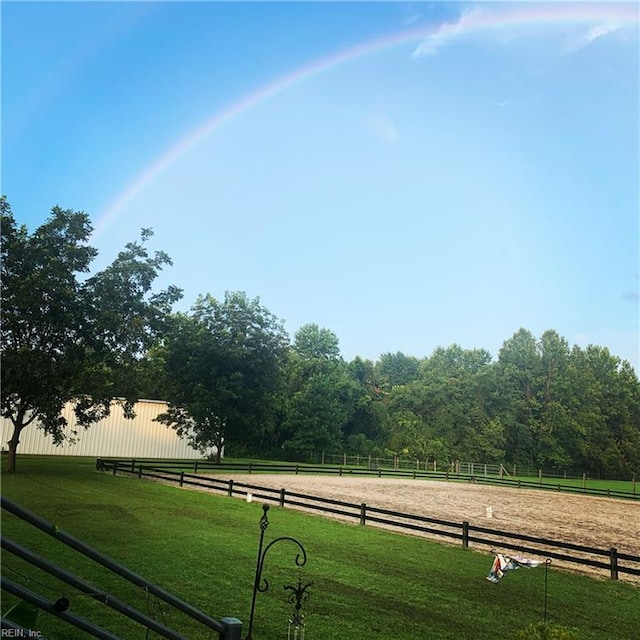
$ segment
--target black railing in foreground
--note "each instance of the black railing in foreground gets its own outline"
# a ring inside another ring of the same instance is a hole
[[[141,478],[150,478],[177,483],[181,486],[198,487],[225,493],[229,496],[246,497],[250,494],[254,498],[272,501],[283,507],[288,505],[355,519],[364,525],[369,522],[434,536],[457,539],[466,547],[471,543],[546,556],[554,559],[607,571],[612,579],[617,580],[621,573],[640,577],[640,556],[620,552],[614,547],[603,549],[472,525],[466,521],[460,523],[373,507],[363,503],[359,504],[267,487],[239,482],[232,479],[221,479],[153,466],[147,466],[138,462],[133,466],[130,461],[99,459],[96,466],[98,470],[131,474]],[[582,555],[569,555],[561,551],[572,551]]]
[[[116,561],[7,498],[1,496],[1,507],[30,525],[40,530],[142,589],[148,594],[156,597],[217,633],[220,640],[241,640],[242,623],[235,618],[226,617],[219,621],[211,617],[158,586],[153,584]],[[54,563],[4,536],[0,536],[2,549],[67,584],[163,637],[172,640],[187,640],[184,636],[115,597],[103,591]],[[86,619],[67,611],[67,607],[55,603],[3,576],[1,585],[2,589],[48,613],[53,615],[97,638],[108,640],[121,640],[118,636]]]
[[[527,488],[597,496],[640,500],[640,492],[594,487],[579,486],[557,482],[553,483],[519,479],[502,476],[473,475],[446,471],[427,471],[378,468],[332,466],[289,463],[218,463],[208,460],[171,460],[96,458],[96,469],[101,470],[101,465],[105,464],[113,471],[114,467],[123,470],[129,466],[132,471],[141,465],[145,467],[192,469],[194,473],[213,471],[223,472],[234,471],[249,473],[274,473],[352,476],[399,477],[418,479],[447,480],[519,488]]]

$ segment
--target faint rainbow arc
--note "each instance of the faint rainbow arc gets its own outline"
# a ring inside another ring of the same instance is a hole
[[[588,24],[606,24],[620,26],[638,25],[640,14],[637,3],[626,3],[604,4],[556,4],[517,6],[508,11],[482,10],[472,10],[462,14],[457,21],[429,27],[420,27],[381,37],[355,45],[320,59],[281,76],[215,114],[193,129],[143,170],[99,215],[95,227],[96,234],[103,230],[133,198],[177,160],[232,119],[275,96],[302,82],[345,63],[356,61],[366,56],[422,39],[430,39],[438,47],[453,39],[485,30],[539,25]]]

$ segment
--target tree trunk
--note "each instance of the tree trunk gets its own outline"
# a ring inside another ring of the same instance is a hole
[[[25,425],[20,423],[20,424],[14,422],[14,431],[12,437],[8,443],[9,448],[8,453],[8,458],[6,472],[9,473],[15,473],[16,469],[16,462],[17,450],[20,440],[19,441],[20,434]]]
[[[224,438],[220,436],[217,438],[217,442],[215,446],[216,448],[216,452],[215,456],[216,460],[216,464],[220,464],[221,463],[222,453],[222,449],[224,445]]]

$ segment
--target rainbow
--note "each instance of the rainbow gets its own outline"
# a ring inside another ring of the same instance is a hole
[[[455,21],[428,27],[417,27],[349,47],[285,74],[213,115],[188,133],[136,176],[99,215],[95,227],[95,234],[100,233],[125,207],[137,195],[177,160],[233,119],[268,100],[301,83],[339,66],[405,44],[418,43],[413,56],[431,55],[450,42],[472,35],[535,27],[573,26],[590,27],[582,40],[575,47],[583,46],[602,36],[622,28],[632,27],[637,28],[640,22],[638,4],[631,2],[599,4],[585,2],[561,4],[549,3],[534,3],[491,6],[464,11]]]

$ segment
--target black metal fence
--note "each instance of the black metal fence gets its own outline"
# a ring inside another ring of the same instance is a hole
[[[209,476],[197,475],[197,470],[215,469],[221,471],[220,465],[199,461],[194,464],[194,473],[172,470],[171,465],[184,467],[184,463],[171,461],[163,462],[162,466],[145,464],[140,461],[107,459],[99,458],[96,464],[97,470],[130,474],[142,478],[150,478],[175,483],[182,487],[196,487],[225,493],[230,497],[252,497],[276,503],[283,507],[288,505],[350,519],[358,520],[361,524],[374,523],[389,527],[460,541],[465,548],[471,543],[491,548],[495,547],[540,555],[569,563],[600,569],[607,572],[612,580],[617,580],[621,573],[640,577],[640,556],[620,552],[614,547],[603,549],[472,525],[468,521],[454,522],[368,506],[365,502],[360,504],[326,498],[239,482],[232,479],[219,479]],[[275,473],[327,473],[327,467],[312,467],[304,465],[244,465],[224,464],[224,470],[241,470],[249,472],[260,470]],[[346,470],[339,468],[334,472],[340,475],[373,475],[365,470]],[[407,477],[406,473],[397,471],[383,474]],[[413,472],[409,477],[421,477],[417,472]]]
[[[229,617],[216,620],[95,549],[2,495],[1,504],[3,509],[121,577],[191,618],[218,635],[220,640],[241,640],[242,623],[235,618]],[[3,535],[1,539],[2,550],[15,556],[107,606],[162,637],[172,640],[186,640],[185,636],[161,623],[111,594],[105,592],[56,564]],[[1,589],[47,613],[55,616],[94,637],[106,640],[121,640],[117,635],[80,616],[68,611],[68,604],[60,600],[54,602],[2,575]],[[12,620],[2,617],[0,628],[15,631],[14,637],[36,637],[37,630],[24,628]]]

